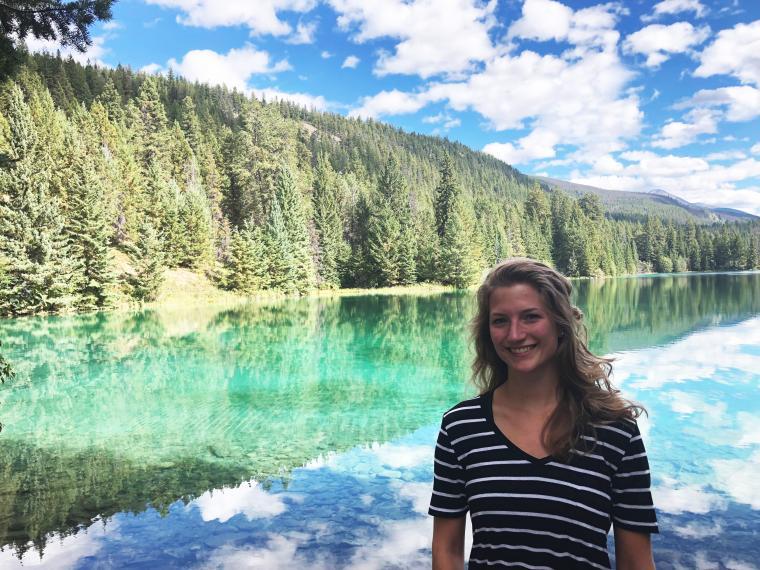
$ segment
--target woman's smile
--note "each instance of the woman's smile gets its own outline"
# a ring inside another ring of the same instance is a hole
[[[535,375],[552,374],[555,366],[554,357],[558,347],[558,330],[549,313],[541,296],[533,286],[525,284],[515,284],[510,286],[496,288],[491,294],[489,315],[491,339],[498,356],[508,365],[510,378],[521,374]]]

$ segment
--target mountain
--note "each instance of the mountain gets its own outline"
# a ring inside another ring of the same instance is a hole
[[[614,218],[638,219],[648,215],[655,215],[665,220],[671,220],[682,223],[691,220],[704,225],[720,221],[760,221],[760,217],[740,210],[710,206],[703,204],[691,203],[661,189],[655,189],[645,192],[636,192],[612,190],[595,187],[542,176],[532,177],[550,188],[558,188],[570,194],[578,196],[588,193],[598,195],[608,213]]]

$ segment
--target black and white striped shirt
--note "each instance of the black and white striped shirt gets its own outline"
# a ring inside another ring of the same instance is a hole
[[[435,452],[434,484],[429,513],[437,517],[460,517],[470,512],[473,531],[473,543],[469,561],[469,569],[511,567],[532,569],[610,569],[606,538],[612,523],[622,529],[655,534],[658,530],[650,489],[650,473],[645,449],[636,422],[622,421],[607,425],[595,424],[595,435],[583,436],[593,445],[588,452],[573,452],[569,462],[560,462],[551,457],[540,459],[530,456],[511,443],[495,424],[492,412],[492,392],[460,403],[444,414]]]

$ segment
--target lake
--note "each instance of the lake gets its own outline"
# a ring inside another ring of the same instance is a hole
[[[429,568],[432,521],[426,514],[431,487],[433,449],[442,411],[475,392],[466,382],[469,366],[467,327],[474,305],[471,292],[426,296],[368,296],[293,300],[221,310],[202,309],[60,317],[39,317],[0,321],[3,352],[16,368],[17,378],[0,388],[0,519],[0,568]],[[615,357],[615,381],[627,397],[646,405],[650,415],[639,420],[649,454],[661,533],[653,541],[658,568],[750,569],[760,562],[760,273],[657,276],[576,282],[576,301],[586,314],[592,351]]]

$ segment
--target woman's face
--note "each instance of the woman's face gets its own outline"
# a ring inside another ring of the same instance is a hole
[[[498,287],[491,293],[489,307],[489,327],[491,339],[497,354],[508,367],[511,378],[514,373],[539,377],[544,374],[552,374],[556,372],[555,356],[558,348],[558,330],[543,300],[535,288],[527,284],[516,284],[504,287]]]

